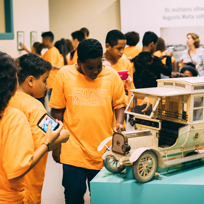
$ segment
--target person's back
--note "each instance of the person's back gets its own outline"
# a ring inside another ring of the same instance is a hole
[[[135,87],[136,88],[141,88],[156,87],[157,85],[157,79],[160,79],[160,75],[163,74],[167,76],[170,76],[172,71],[171,62],[171,58],[172,57],[168,56],[167,57],[166,65],[163,65],[163,64],[159,58],[155,56],[153,56],[153,53],[155,49],[158,38],[156,34],[152,32],[146,32],[144,35],[142,43],[143,43],[143,49],[141,53],[133,59],[132,60],[133,64],[134,62],[135,71],[133,75],[133,79]],[[172,53],[166,53],[169,55]]]
[[[131,59],[137,56],[142,50],[142,48],[138,46],[136,46],[138,43],[140,38],[138,33],[133,31],[131,32],[129,32],[125,34],[126,39],[127,41],[127,45],[124,50],[124,53],[128,59]]]

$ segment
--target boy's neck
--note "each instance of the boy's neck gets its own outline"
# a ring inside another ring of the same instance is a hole
[[[27,88],[27,87],[22,84],[23,85],[18,85],[17,90],[18,92],[22,92],[28,94],[28,95],[32,95]]]
[[[49,44],[47,48],[50,49],[55,46],[51,43],[52,44]]]
[[[104,54],[104,56],[108,62],[110,62],[111,65],[113,65],[117,63],[118,61],[118,59],[113,58],[107,50],[106,51]]]

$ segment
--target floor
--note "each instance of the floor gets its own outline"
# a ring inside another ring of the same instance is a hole
[[[65,204],[64,200],[64,196],[63,192],[64,190],[61,184],[62,180],[62,165],[60,164],[55,163],[53,159],[52,160],[52,156],[51,151],[48,156],[47,166],[46,168],[44,186],[43,184],[42,199],[42,204]],[[90,204],[90,200],[89,191],[87,187],[87,191],[84,198],[85,200],[85,204]],[[129,122],[127,125],[127,130],[130,130],[135,129],[129,125]]]

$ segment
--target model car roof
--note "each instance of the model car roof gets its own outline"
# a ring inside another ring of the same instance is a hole
[[[184,77],[180,78],[176,78],[164,79],[160,79],[156,80],[160,82],[161,81],[162,81],[181,82],[191,85],[199,85],[203,84],[204,86],[204,77]]]
[[[162,97],[169,96],[184,95],[191,94],[191,92],[184,89],[180,89],[171,87],[154,87],[156,88],[152,88],[136,89],[135,89],[130,90],[134,93],[142,94],[143,96],[143,94],[151,96],[155,96]]]

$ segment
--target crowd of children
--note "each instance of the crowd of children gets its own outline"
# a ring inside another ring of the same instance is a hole
[[[52,151],[53,160],[63,165],[63,184],[66,204],[83,204],[87,180],[90,191],[90,182],[103,166],[102,158],[102,152],[98,152],[97,148],[100,143],[115,132],[124,130],[125,108],[131,96],[130,88],[156,87],[156,80],[160,78],[162,74],[172,77],[179,76],[197,76],[198,72],[192,64],[186,64],[181,70],[182,75],[176,74],[171,70],[177,71],[175,60],[171,58],[172,52],[167,52],[164,42],[153,32],[145,32],[142,42],[143,48],[136,46],[140,38],[137,32],[129,32],[125,34],[118,30],[112,30],[108,32],[105,41],[105,52],[97,39],[89,39],[89,32],[86,27],[72,33],[72,41],[63,38],[54,43],[54,35],[51,31],[42,33],[42,43],[34,42],[30,52],[23,44],[22,49],[29,53],[14,60],[8,54],[0,52],[0,162],[0,204],[23,204],[40,204],[48,151]],[[48,92],[51,114],[60,125],[56,130],[52,130],[51,124],[48,125],[48,130],[45,134],[38,126],[38,122],[47,112],[42,104],[37,99],[43,99]],[[119,77],[118,71],[128,71],[128,76],[124,81]],[[47,48],[46,54],[41,55],[42,48]],[[147,103],[147,110],[150,102],[146,99],[142,103]]]

